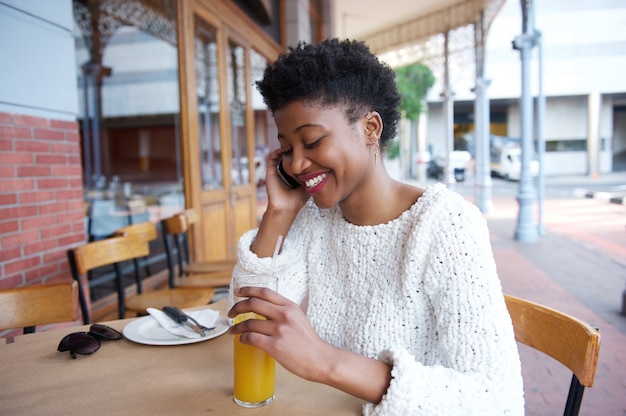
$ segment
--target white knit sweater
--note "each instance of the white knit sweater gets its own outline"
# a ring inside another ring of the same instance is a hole
[[[279,292],[297,303],[309,297],[307,315],[312,325],[324,341],[369,357],[378,358],[392,365],[392,381],[380,404],[367,403],[362,411],[366,415],[524,415],[523,391],[519,357],[510,318],[507,312],[491,249],[486,222],[476,207],[439,184],[428,188],[415,204],[398,218],[385,224],[373,226],[357,226],[346,222],[339,208],[320,209],[311,201],[302,209],[287,236],[275,267],[275,273],[279,278]],[[249,249],[257,230],[251,230],[241,238],[238,250],[239,260],[234,274],[268,272],[270,258],[259,258]]]

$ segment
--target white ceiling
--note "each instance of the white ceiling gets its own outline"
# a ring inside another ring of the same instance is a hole
[[[428,37],[474,23],[478,22],[483,11],[486,19],[485,23],[488,27],[505,0],[368,0],[334,0],[333,5],[333,22],[335,30],[335,36],[342,38],[360,39],[366,41],[374,52],[381,53],[424,41]]]
[[[426,16],[427,15],[448,8],[452,5],[468,1],[466,0],[349,0],[334,0],[334,20],[336,32],[336,36],[343,38],[363,38],[403,22]]]

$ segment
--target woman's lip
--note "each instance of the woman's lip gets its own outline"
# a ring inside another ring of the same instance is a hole
[[[303,183],[305,183],[307,181],[322,175],[324,174],[328,174],[329,172],[327,171],[325,172],[318,172],[310,174],[302,175],[298,175],[298,180],[299,180]]]
[[[310,188],[304,186],[305,191],[309,194],[314,194],[318,192],[322,189],[329,179],[331,175],[327,175],[321,182]],[[313,178],[320,175],[314,175],[309,178]]]

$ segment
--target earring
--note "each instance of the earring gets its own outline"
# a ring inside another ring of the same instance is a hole
[[[374,136],[370,138],[370,142],[371,144],[376,146],[375,151],[375,165],[377,162],[377,157],[379,149],[380,149],[379,138],[375,133],[372,133],[372,136]]]
[[[366,120],[368,120],[369,121],[372,117],[371,111],[370,113],[369,111],[366,115]]]

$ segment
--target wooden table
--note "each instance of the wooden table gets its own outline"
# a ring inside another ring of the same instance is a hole
[[[362,401],[330,387],[300,379],[277,365],[276,380],[276,397],[270,405],[259,409],[246,409],[235,404],[232,399],[233,367],[232,336],[226,334],[204,342],[173,346],[154,346],[138,344],[125,339],[117,341],[103,341],[100,349],[92,355],[71,359],[68,353],[59,353],[56,349],[61,338],[68,333],[85,330],[87,326],[37,333],[15,337],[14,342],[8,344],[0,338],[0,415],[130,415],[326,415],[361,415]],[[107,324],[121,331],[132,319],[108,321]],[[223,300],[209,306],[224,314],[227,301]]]

